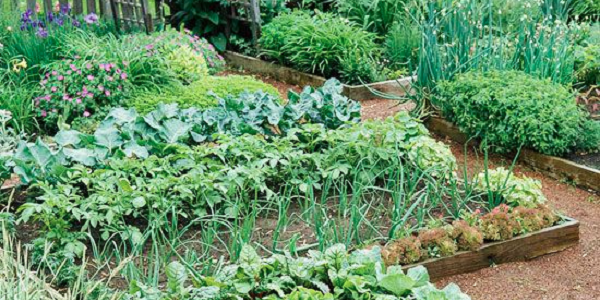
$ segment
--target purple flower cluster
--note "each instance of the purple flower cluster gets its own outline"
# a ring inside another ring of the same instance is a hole
[[[21,14],[21,22],[20,29],[23,31],[28,31],[35,32],[36,37],[44,38],[48,37],[48,29],[51,27],[61,27],[67,24],[76,27],[81,27],[81,21],[76,18],[70,16],[71,9],[69,5],[67,4],[60,6],[58,3],[54,12],[49,12],[45,15],[37,16],[39,15],[30,9]],[[88,24],[98,24],[99,20],[98,16],[91,12],[82,19]]]
[[[55,122],[59,115],[68,112],[72,117],[79,116],[88,117],[101,106],[116,104],[121,98],[128,83],[128,75],[120,68],[127,63],[120,64],[112,63],[100,63],[92,61],[86,61],[79,59],[73,60],[62,60],[56,67],[45,74],[40,83],[43,94],[35,99],[34,103],[37,115],[45,121],[50,123]]]

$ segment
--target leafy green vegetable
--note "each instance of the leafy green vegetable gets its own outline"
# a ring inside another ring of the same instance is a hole
[[[502,197],[504,202],[514,207],[519,206],[533,208],[546,202],[546,198],[543,194],[541,189],[542,185],[540,181],[528,177],[518,178],[508,170],[501,167],[496,169],[481,172],[476,176],[475,183],[475,189],[485,192],[489,191]]]
[[[217,107],[201,111],[194,108],[180,109],[177,104],[159,104],[158,108],[141,117],[132,109],[117,108],[110,111],[107,117],[98,127],[92,136],[72,130],[61,131],[54,137],[58,148],[52,152],[48,145],[39,140],[34,144],[21,143],[14,158],[17,172],[26,184],[52,174],[58,175],[57,171],[64,171],[64,167],[77,163],[92,167],[103,163],[110,158],[134,157],[145,158],[153,154],[161,154],[165,151],[171,151],[176,147],[198,144],[207,141],[213,141],[218,138],[217,133],[225,133],[235,136],[246,134],[282,135],[306,122],[323,124],[328,128],[333,129],[360,121],[360,104],[341,95],[342,87],[337,80],[329,80],[319,89],[306,88],[301,94],[293,94],[289,103],[284,106],[280,104],[277,98],[260,91],[253,94],[243,93],[238,97],[230,96],[220,100]]]
[[[174,262],[166,269],[169,280],[168,290],[164,292],[154,290],[155,295],[161,295],[160,299],[261,299],[276,300],[280,299],[293,300],[322,300],[345,299],[361,300],[376,299],[403,299],[444,300],[469,300],[469,296],[461,292],[457,285],[451,284],[439,291],[429,280],[426,269],[422,267],[408,270],[408,275],[403,274],[399,267],[385,269],[380,254],[380,250],[377,246],[371,250],[349,253],[343,245],[334,245],[324,253],[312,251],[309,257],[293,257],[289,255],[274,255],[268,258],[259,258],[250,245],[245,245],[239,264],[226,265],[210,277],[203,277],[197,286],[187,288],[181,287],[179,279],[184,278],[182,266]],[[319,281],[325,286],[334,286],[334,292],[322,291],[313,282]],[[125,299],[141,299],[142,294],[137,287]],[[252,261],[252,268],[260,271],[247,273],[247,261]],[[335,253],[334,263],[327,257]],[[177,276],[173,276],[173,267],[177,268]],[[177,293],[171,288],[171,284],[177,286]],[[372,270],[367,273],[360,272],[367,269]],[[372,268],[366,266],[378,266]]]

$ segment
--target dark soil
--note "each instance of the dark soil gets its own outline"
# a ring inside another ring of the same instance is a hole
[[[569,160],[579,164],[599,170],[600,170],[600,151],[593,153],[575,154],[571,154],[565,158]]]

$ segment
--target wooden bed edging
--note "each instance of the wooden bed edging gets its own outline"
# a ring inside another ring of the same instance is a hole
[[[542,171],[547,175],[555,179],[562,180],[566,179],[572,181],[577,185],[584,188],[600,191],[600,171],[562,158],[546,155],[527,149],[523,149],[520,154],[518,160],[535,169]],[[460,143],[465,143],[469,140],[467,136],[451,123],[439,117],[432,117],[427,120],[426,124],[429,130],[438,134],[447,136]]]
[[[297,85],[302,87],[307,85],[314,86],[320,86],[324,84],[327,79],[323,77],[302,72],[294,69],[240,54],[232,51],[225,51],[224,58],[230,66],[243,69],[251,72],[270,76],[275,79],[290,84]],[[392,80],[362,85],[343,85],[344,89],[343,94],[350,98],[358,101],[371,99],[377,97],[368,89],[370,88],[378,91],[384,93],[392,94],[398,96],[404,96],[410,88],[413,77],[405,77],[397,80]]]
[[[527,234],[516,237],[509,240],[484,244],[478,251],[462,251],[452,256],[432,259],[427,260],[413,265],[403,266],[404,270],[420,265],[427,268],[432,281],[438,280],[445,277],[471,272],[490,267],[493,264],[500,264],[512,262],[525,261],[544,255],[562,251],[579,243],[579,221],[568,218],[564,218],[565,222],[555,226],[543,229],[537,232]]]

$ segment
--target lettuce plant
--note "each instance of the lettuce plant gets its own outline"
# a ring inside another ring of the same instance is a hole
[[[546,199],[541,190],[542,185],[540,181],[527,177],[519,178],[504,168],[500,167],[495,169],[482,172],[477,175],[475,179],[475,189],[484,192],[490,191],[494,196],[499,195],[503,200],[503,202],[514,207],[520,206],[532,208],[537,206],[546,202]]]

